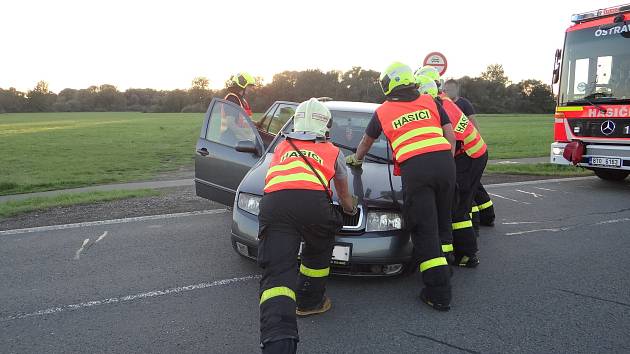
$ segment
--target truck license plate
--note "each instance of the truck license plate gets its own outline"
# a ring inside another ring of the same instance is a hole
[[[590,164],[591,165],[595,166],[612,167],[621,167],[621,159],[619,158],[613,158],[595,157],[591,157]]]

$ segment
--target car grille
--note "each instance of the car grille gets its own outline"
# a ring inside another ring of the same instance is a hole
[[[344,213],[341,205],[335,205],[335,207],[341,214],[343,218],[343,230],[355,230],[361,228],[361,223],[363,211],[363,207],[359,206],[359,210],[356,215],[351,216]]]
[[[615,124],[615,128],[609,135],[605,135],[602,131],[602,124],[609,119],[606,119],[599,118],[597,119],[568,119],[568,123],[571,131],[576,137],[586,137],[609,138],[630,138],[630,119],[617,119],[619,118],[610,119]]]

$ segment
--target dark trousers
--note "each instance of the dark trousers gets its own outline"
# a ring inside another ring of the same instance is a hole
[[[481,225],[490,226],[494,224],[495,217],[495,213],[492,200],[485,189],[481,183],[480,183],[476,193],[474,199],[476,205],[479,210],[479,221]]]
[[[454,252],[456,256],[474,256],[478,250],[477,245],[477,238],[471,218],[471,213],[474,196],[478,189],[483,172],[487,163],[488,157],[487,153],[480,157],[474,159],[465,154],[461,154],[455,158],[458,192],[458,202],[453,209],[452,223]]]
[[[263,353],[276,352],[273,348],[279,347],[281,343],[267,344],[273,342],[291,340],[298,341],[298,335],[296,316],[296,305],[301,308],[313,308],[320,304],[324,296],[326,279],[329,272],[334,236],[341,226],[341,216],[330,204],[324,192],[303,190],[283,190],[264,195],[260,203],[258,263],[263,269],[263,275],[260,284],[260,325]],[[302,251],[299,277],[297,258],[300,244],[303,239],[304,243]]]
[[[451,299],[450,272],[442,248],[442,243],[451,243],[451,212],[455,183],[455,166],[450,151],[441,151],[414,156],[401,164],[401,174],[403,187],[404,209],[404,214],[406,229],[410,232],[415,251],[420,261],[420,270],[428,299],[438,303],[449,304]]]

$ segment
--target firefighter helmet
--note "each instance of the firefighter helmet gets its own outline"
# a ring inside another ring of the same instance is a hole
[[[249,85],[254,85],[255,83],[253,76],[246,72],[240,72],[230,77],[228,81],[228,87],[236,86],[240,87],[244,89]]]
[[[428,94],[435,98],[438,94],[438,87],[435,81],[429,77],[424,75],[416,75],[415,78],[417,83],[419,87],[418,91],[422,94]]]
[[[440,74],[437,68],[434,67],[429,65],[425,65],[417,70],[414,74],[415,76],[419,75],[423,75],[426,76],[435,81],[440,81]]]
[[[325,137],[330,125],[331,119],[331,113],[328,108],[315,98],[312,98],[299,104],[294,114],[294,133],[305,133],[308,135],[313,135],[317,137]]]
[[[388,95],[395,91],[403,88],[414,87],[416,86],[412,70],[409,66],[399,62],[394,62],[383,71],[380,76],[380,83],[384,94]]]

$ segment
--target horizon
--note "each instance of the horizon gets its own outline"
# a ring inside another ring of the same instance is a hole
[[[572,14],[617,5],[619,1],[599,1],[597,5],[585,0],[552,2],[534,1],[505,4],[498,1],[467,2],[454,0],[448,7],[466,15],[460,22],[414,1],[399,2],[388,12],[378,5],[353,2],[320,1],[317,5],[293,3],[285,0],[269,3],[246,1],[232,4],[156,1],[136,1],[132,3],[116,0],[103,4],[87,3],[75,0],[64,0],[53,3],[39,0],[3,4],[3,13],[9,14],[2,25],[6,31],[20,34],[3,38],[6,54],[0,67],[0,88],[13,87],[22,92],[30,90],[41,80],[46,81],[51,91],[57,93],[66,88],[78,89],[109,84],[122,91],[132,88],[150,88],[158,90],[188,89],[193,79],[200,76],[208,78],[211,90],[221,89],[230,75],[243,70],[270,83],[275,73],[312,69],[346,71],[355,66],[379,72],[393,61],[402,61],[415,69],[429,51],[443,52],[449,61],[445,78],[477,77],[491,64],[502,64],[509,79],[515,82],[534,78],[545,83],[550,82],[554,50],[562,47],[564,35]],[[405,23],[397,17],[399,9],[410,15],[410,20],[419,22],[406,28],[395,23]]]

